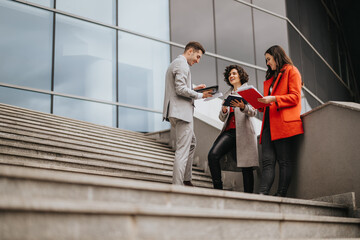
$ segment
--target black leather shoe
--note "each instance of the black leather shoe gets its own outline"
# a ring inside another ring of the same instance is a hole
[[[191,181],[183,181],[183,184],[186,186],[194,187],[194,186]]]

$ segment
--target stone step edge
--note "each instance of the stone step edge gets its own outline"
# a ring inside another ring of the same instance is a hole
[[[206,209],[198,208],[170,207],[168,206],[160,207],[156,205],[143,205],[124,203],[120,204],[111,202],[79,201],[51,200],[51,201],[39,199],[30,199],[12,198],[0,197],[0,211],[12,211],[41,212],[80,214],[78,213],[91,214],[118,215],[136,215],[149,216],[172,217],[208,218],[225,219],[257,220],[274,221],[312,222],[321,223],[356,224],[360,224],[360,219],[340,217],[318,216],[308,215],[276,213],[256,212],[250,211]]]
[[[84,169],[89,170],[94,170],[103,171],[107,173],[118,172],[122,174],[128,173],[129,174],[133,172],[134,176],[139,174],[157,176],[163,178],[172,178],[172,169],[162,169],[162,168],[139,165],[135,165],[122,163],[113,163],[107,162],[107,164],[102,165],[99,161],[87,162],[83,163],[79,161],[75,162],[71,161],[71,159],[48,159],[31,157],[12,155],[4,153],[1,153],[2,158],[0,160],[0,164],[35,167],[38,166],[42,168],[50,168],[50,166],[55,167],[53,166],[69,168],[76,170]],[[199,181],[205,182],[209,184],[213,184],[210,176],[204,175],[193,170],[193,179]]]
[[[150,182],[139,180],[125,179],[121,178],[115,179],[113,177],[94,175],[89,175],[81,173],[71,172],[60,172],[53,170],[49,170],[37,169],[35,172],[33,169],[29,169],[25,167],[11,166],[0,166],[0,176],[18,178],[26,178],[34,180],[51,181],[61,183],[74,183],[86,185],[87,184],[94,186],[127,188],[168,193],[176,193],[196,196],[215,197],[232,199],[253,200],[253,201],[290,204],[317,207],[337,208],[342,209],[347,209],[347,207],[343,205],[334,203],[324,202],[309,200],[277,197],[254,194],[250,194],[241,192],[225,191],[221,191],[213,189],[207,189],[199,187],[194,187],[194,188],[169,184]],[[55,175],[52,171],[56,171]]]
[[[81,149],[82,151],[91,152],[105,151],[110,153],[111,152],[122,154],[127,154],[135,156],[144,156],[151,155],[155,158],[161,159],[166,161],[173,160],[174,156],[173,152],[169,149],[168,153],[160,153],[156,151],[146,150],[140,147],[140,151],[137,150],[136,146],[130,147],[112,144],[113,145],[106,144],[99,142],[94,141],[94,142],[89,141],[85,138],[83,142],[81,139],[76,139],[68,137],[64,137],[56,135],[55,136],[48,134],[25,130],[14,128],[9,128],[1,126],[0,122],[0,137],[4,139],[18,140],[22,141],[21,138],[26,139],[22,142],[29,142],[43,145],[58,146],[56,147],[64,146],[63,148],[75,150]],[[50,144],[50,142],[55,143],[56,144]],[[86,147],[89,150],[85,150]],[[45,143],[49,142],[48,144]]]
[[[124,158],[156,163],[164,164],[169,166],[173,166],[174,159],[165,157],[157,156],[153,156],[149,154],[138,154],[124,150],[112,151],[104,149],[98,149],[92,148],[88,146],[78,145],[67,143],[63,143],[52,140],[39,139],[35,137],[9,133],[0,132],[0,145],[12,148],[31,150],[34,150],[46,153],[57,154],[62,154],[68,156],[80,157],[85,158],[102,159],[108,161],[112,161],[117,158]],[[199,175],[208,176],[208,174],[204,173],[204,170],[197,166],[193,166],[193,168]]]
[[[127,134],[134,135],[132,136],[150,140],[156,142],[150,138],[145,136],[144,133],[137,132],[118,128],[106,126],[89,122],[84,121],[65,117],[48,113],[41,112],[18,107],[4,104],[0,103],[0,110],[4,110],[4,112],[11,112],[15,114],[23,113],[24,115],[29,116],[34,120],[34,116],[39,118],[43,120],[53,120],[53,122],[59,122],[68,124],[68,126],[73,126],[77,128],[84,128],[95,129],[98,131],[102,131],[114,133],[119,134],[123,134],[121,135]]]
[[[142,136],[134,137],[128,134],[122,134],[106,131],[99,129],[94,129],[86,127],[82,128],[78,126],[66,126],[66,124],[59,125],[59,124],[55,125],[56,122],[40,121],[42,122],[36,121],[30,117],[24,118],[24,116],[19,117],[1,113],[0,109],[0,117],[5,120],[1,120],[2,122],[6,121],[13,121],[16,123],[29,124],[39,126],[43,128],[52,128],[58,131],[68,131],[77,134],[81,134],[85,135],[86,134],[93,137],[104,137],[114,141],[120,138],[126,141],[133,141],[135,140],[144,144],[154,146],[160,149],[167,149],[171,148],[168,145],[159,143],[153,139],[149,137]]]
[[[117,131],[127,132],[137,134],[141,136],[145,134],[137,132],[121,129],[93,123],[85,121],[62,116],[54,114],[42,112],[41,111],[33,110],[8,104],[0,103],[0,109],[4,109],[12,111],[16,113],[17,113],[21,112],[27,115],[29,115],[29,114],[38,116],[42,117],[46,117],[54,119],[67,121],[71,123],[80,123],[81,125],[92,126],[110,130],[114,129]]]
[[[20,131],[24,131],[35,134],[39,134],[48,135],[53,137],[57,137],[64,136],[68,139],[71,139],[79,141],[81,140],[90,143],[96,144],[100,144],[106,146],[114,146],[136,148],[140,149],[143,151],[150,151],[150,150],[154,151],[158,154],[174,155],[172,149],[164,147],[160,147],[152,144],[152,142],[144,143],[140,143],[136,140],[131,141],[124,139],[120,137],[117,140],[104,137],[87,135],[83,133],[77,133],[75,132],[56,129],[51,129],[46,127],[40,126],[33,126],[33,125],[16,122],[15,124],[7,120],[0,119],[0,127],[2,128],[15,130]]]
[[[100,129],[93,129],[84,127],[84,128],[77,126],[67,126],[63,123],[55,125],[56,122],[40,121],[42,122],[36,121],[30,117],[24,118],[24,116],[18,117],[11,116],[5,115],[0,112],[0,115],[3,119],[4,117],[8,120],[11,119],[15,119],[14,122],[21,122],[27,124],[32,124],[37,126],[41,126],[44,128],[50,128],[52,127],[57,130],[62,131],[68,131],[72,132],[76,134],[86,134],[93,137],[104,137],[111,140],[115,141],[121,139],[128,142],[132,141],[136,141],[140,143],[161,149],[167,150],[171,148],[168,145],[159,143],[153,139],[144,136],[140,137],[135,137],[128,134],[123,134],[115,133],[112,131],[104,131]]]
[[[96,169],[76,168],[65,166],[54,165],[56,164],[44,166],[38,164],[26,163],[18,164],[10,163],[6,163],[0,162],[0,169],[2,166],[23,167],[39,170],[48,171],[52,171],[55,173],[63,172],[71,174],[82,174],[88,176],[108,177],[115,179],[130,179],[136,181],[140,180],[142,181],[162,183],[167,184],[171,184],[172,179],[171,175],[164,175],[148,174],[141,172],[130,171],[112,172]],[[212,188],[212,183],[208,181],[203,180],[193,176],[192,180],[194,185],[198,187]]]
[[[103,158],[96,156],[90,156],[69,154],[60,152],[51,152],[36,148],[25,148],[17,146],[0,145],[0,156],[8,156],[13,159],[17,159],[25,161],[27,159],[45,161],[61,162],[71,164],[82,164],[92,166],[113,168],[120,169],[119,166],[123,165],[125,166],[137,168],[138,167],[143,168],[147,168],[162,171],[172,171],[174,166],[166,161],[151,159],[144,160],[140,158],[118,157],[111,157]],[[210,179],[210,175],[200,170],[193,166],[192,170],[194,175],[204,177]],[[57,156],[60,154],[62,156]]]
[[[61,142],[53,140],[49,140],[32,136],[22,135],[18,133],[10,133],[0,132],[0,138],[3,142],[2,145],[6,146],[10,146],[20,148],[26,148],[30,145],[36,145],[39,147],[36,149],[44,149],[44,151],[52,152],[61,151],[71,151],[79,153],[94,154],[100,154],[108,156],[117,157],[139,158],[154,159],[164,161],[168,161],[169,163],[173,163],[173,158],[169,157],[157,156],[152,156],[149,154],[142,153],[138,153],[124,149],[119,149],[116,151],[109,150],[101,148],[96,148],[84,145],[72,144],[68,142]],[[19,141],[19,146],[14,143]],[[20,147],[21,143],[23,143],[22,147]],[[70,153],[67,155],[71,155]]]

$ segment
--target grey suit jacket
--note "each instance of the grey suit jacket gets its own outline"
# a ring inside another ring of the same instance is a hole
[[[191,84],[191,76],[189,64],[188,64],[186,59],[183,55],[179,55],[170,65],[167,70],[166,74],[165,85],[165,93],[163,111],[163,120],[168,120],[169,117],[180,119],[187,122],[192,122],[193,118],[193,114],[194,108],[193,100],[196,99],[201,98],[202,94],[198,93],[192,89]]]

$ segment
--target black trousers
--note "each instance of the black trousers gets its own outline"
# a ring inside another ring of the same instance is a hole
[[[223,156],[229,152],[231,152],[234,154],[234,158],[236,161],[236,133],[235,129],[231,129],[231,130],[223,132],[218,136],[209,152],[208,157],[208,162],[213,182],[214,188],[217,189],[222,189],[223,187],[221,177],[221,173],[220,160]],[[243,179],[244,187],[244,192],[251,193],[253,192],[254,181],[253,170],[252,166],[247,168],[242,168]]]
[[[295,136],[287,138],[271,141],[271,137],[269,117],[266,111],[264,126],[262,136],[262,172],[260,185],[258,193],[268,195],[274,181],[275,175],[275,169],[276,161],[278,161],[279,167],[279,182],[277,191],[275,195],[285,197],[292,178],[296,155],[296,145],[298,137],[299,136]]]

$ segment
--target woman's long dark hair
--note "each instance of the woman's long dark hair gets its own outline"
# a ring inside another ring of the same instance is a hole
[[[264,55],[267,53],[271,55],[274,59],[276,64],[276,70],[272,70],[270,66],[267,66],[266,77],[266,79],[269,79],[274,76],[274,78],[276,78],[280,72],[280,71],[285,64],[288,64],[293,65],[293,63],[291,59],[287,56],[283,48],[277,45],[274,45],[267,50]]]

